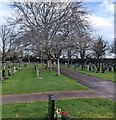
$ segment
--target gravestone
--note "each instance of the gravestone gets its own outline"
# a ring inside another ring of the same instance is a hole
[[[16,71],[18,71],[18,68],[16,66]]]
[[[99,73],[100,71],[100,69],[97,65],[97,69],[96,73]]]
[[[8,63],[8,69],[12,68],[11,67],[10,63],[9,65]]]
[[[54,60],[53,65],[56,65],[56,62]]]
[[[25,68],[27,65],[27,63],[25,63],[24,66]]]
[[[8,69],[8,76],[11,76],[11,69]]]
[[[5,78],[5,69],[3,69],[2,72],[2,77]]]
[[[39,74],[38,65],[36,65],[35,68],[37,76],[38,78]]]
[[[74,66],[75,69],[77,69],[77,62]]]
[[[102,71],[101,69],[102,73],[105,73],[105,67],[102,67]]]
[[[91,65],[89,65],[89,71],[91,71]]]
[[[67,63],[65,63],[65,68],[67,65]]]
[[[108,68],[107,64],[105,64],[105,70],[109,69]]]
[[[109,67],[109,71],[112,71],[112,67],[110,65]]]
[[[54,120],[54,114],[55,106],[55,102],[54,95],[49,95],[48,108],[48,116],[49,120]]]
[[[41,79],[42,77],[40,73],[40,71],[38,71],[38,78]]]
[[[92,72],[96,72],[96,66],[94,65],[92,65]]]
[[[16,67],[14,66],[13,68],[13,72],[16,73],[17,71],[16,72]]]
[[[19,63],[19,70],[21,70],[21,65]]]
[[[36,64],[34,69],[35,69],[36,72]]]
[[[88,68],[87,64],[86,63],[84,66],[84,70],[86,70],[87,72]]]
[[[8,76],[11,76],[11,66],[12,65],[8,64]]]
[[[77,65],[77,69],[79,69],[80,65],[78,63]]]
[[[41,78],[40,79],[42,78],[40,74],[40,72],[38,68],[38,64],[36,67],[36,72],[37,78]]]

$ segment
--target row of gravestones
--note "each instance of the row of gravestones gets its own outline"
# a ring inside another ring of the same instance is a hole
[[[83,69],[89,71],[96,72],[97,73],[102,72],[100,73],[105,73],[106,69],[108,71],[112,71],[116,72],[116,65],[105,65],[101,66],[101,68],[97,66],[99,65],[91,64],[86,65],[88,64],[84,65]],[[81,65],[77,64],[73,66],[75,69],[79,69]]]
[[[9,77],[16,73],[18,71],[22,69],[20,63],[18,63],[18,67],[17,68],[14,64],[12,69],[12,65],[11,64],[5,65],[4,66],[1,70],[0,68],[0,80],[6,79],[7,75],[6,77],[6,72],[9,72],[7,73],[8,77]],[[24,67],[26,67],[26,64],[24,64]]]

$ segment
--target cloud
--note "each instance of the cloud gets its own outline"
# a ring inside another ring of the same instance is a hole
[[[11,16],[13,11],[10,7],[9,4],[10,6],[10,1],[6,0],[2,1],[0,0],[0,24],[5,24],[7,18]]]
[[[114,4],[110,2],[106,1],[102,3],[101,3],[100,7],[104,13],[110,14],[114,14]]]
[[[113,23],[112,18],[105,18],[105,19],[101,17],[95,16],[90,16],[92,25],[93,27],[93,32],[94,32],[99,35],[102,35],[106,41],[111,42],[114,40],[114,21]]]
[[[91,15],[90,18],[92,23],[92,27],[93,26],[96,28],[100,28],[104,27],[108,28],[112,26],[113,24],[112,25],[113,21],[113,18],[112,17],[108,18],[101,17],[99,16]]]
[[[110,43],[114,41],[114,4],[111,3],[113,2],[109,2],[108,0],[103,2],[102,2],[98,4],[94,4],[94,6],[92,10],[91,15],[89,15],[89,20],[90,18],[93,29],[93,34],[95,34],[102,35],[104,39],[105,40],[109,42]],[[92,4],[91,2],[90,4]]]

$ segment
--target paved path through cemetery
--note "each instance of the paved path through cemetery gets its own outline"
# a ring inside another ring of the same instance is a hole
[[[90,88],[96,92],[96,94],[99,93],[102,95],[106,96],[106,98],[115,99],[115,97],[114,97],[116,93],[114,93],[114,86],[116,86],[116,83],[114,83],[110,81],[103,80],[98,78],[93,77],[78,73],[74,71],[68,70],[64,68],[62,68],[61,71],[61,73],[68,77],[69,77],[77,81],[77,82]]]
[[[2,96],[2,104],[16,103],[27,102],[37,101],[48,100],[48,98],[49,94],[54,95],[56,100],[59,99],[69,99],[73,98],[71,99],[76,98],[106,98],[106,96],[99,94],[101,93],[96,93],[96,92],[90,89],[86,91],[79,90],[81,91],[64,91],[58,92],[60,91],[56,92],[44,92],[36,93],[26,94],[10,95],[6,95]]]

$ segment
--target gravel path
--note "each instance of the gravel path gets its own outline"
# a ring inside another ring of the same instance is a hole
[[[26,94],[10,95],[4,95],[2,98],[2,104],[16,103],[27,102],[37,101],[48,100],[49,93],[50,94],[55,96],[55,99],[69,99],[74,98],[72,99],[77,98],[105,98],[107,97],[100,94],[101,93],[96,93],[96,92],[90,89],[91,90],[83,91],[69,91],[53,92],[46,92],[36,93]]]

